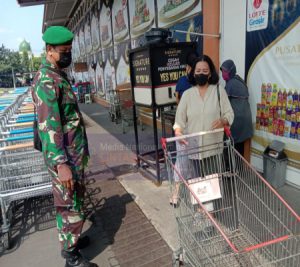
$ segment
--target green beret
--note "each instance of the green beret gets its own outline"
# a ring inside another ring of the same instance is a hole
[[[72,32],[65,27],[61,26],[52,26],[48,28],[47,29],[44,33],[42,38],[45,42],[46,44],[55,45],[61,45],[69,43],[71,43],[73,39],[74,35]]]

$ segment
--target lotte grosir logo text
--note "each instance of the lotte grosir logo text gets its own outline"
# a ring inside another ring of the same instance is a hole
[[[254,0],[253,2],[253,6],[257,9],[261,6],[262,0]]]

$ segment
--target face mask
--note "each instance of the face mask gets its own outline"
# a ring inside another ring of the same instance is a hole
[[[209,76],[208,74],[197,74],[193,77],[195,77],[196,84],[202,86],[206,84],[208,82]]]
[[[230,78],[230,73],[225,71],[222,71],[222,76],[225,81],[228,81]]]
[[[60,59],[56,62],[58,66],[58,67],[62,68],[62,69],[67,67],[71,64],[72,60],[72,56],[71,52],[60,52],[59,55],[60,55]]]

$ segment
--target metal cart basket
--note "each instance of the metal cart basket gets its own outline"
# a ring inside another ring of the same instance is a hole
[[[40,196],[50,195],[52,190],[51,184],[52,180],[48,172],[41,153],[33,149],[33,130],[32,126],[35,115],[33,111],[32,99],[28,96],[29,94],[27,89],[20,95],[15,97],[13,101],[4,109],[0,115],[0,251],[9,248],[10,244],[11,230],[11,223],[13,215],[13,207],[16,201],[23,200],[29,198]],[[0,100],[4,100],[1,96]]]
[[[162,139],[172,196],[177,196],[178,200],[175,211],[184,266],[204,267],[209,266],[220,266],[225,267],[264,266],[293,267],[300,266],[300,217],[266,181],[234,148],[230,140],[223,141],[223,128],[219,130]]]
[[[120,104],[118,96],[116,90],[110,90],[108,91],[109,101],[109,115],[111,119],[111,121],[115,121],[117,124],[120,117]]]
[[[120,112],[122,123],[122,129],[123,133],[126,133],[126,126],[128,126],[132,124],[133,122],[133,107],[132,94],[131,89],[118,89],[117,92],[118,97],[119,101],[120,108]]]

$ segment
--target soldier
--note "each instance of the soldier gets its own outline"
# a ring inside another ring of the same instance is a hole
[[[33,100],[35,104],[38,116],[38,131],[42,144],[43,155],[50,174],[52,178],[52,184],[58,232],[62,250],[61,253],[66,260],[66,267],[76,266],[79,267],[97,267],[97,265],[89,262],[80,255],[79,250],[88,245],[89,241],[88,237],[79,240],[84,221],[83,205],[84,193],[84,169],[87,165],[89,157],[88,143],[84,123],[74,94],[69,81],[63,69],[69,66],[72,60],[71,54],[73,35],[67,28],[60,26],[51,26],[44,32],[43,39],[46,44],[46,57],[42,62],[42,64],[33,81],[32,92]]]

